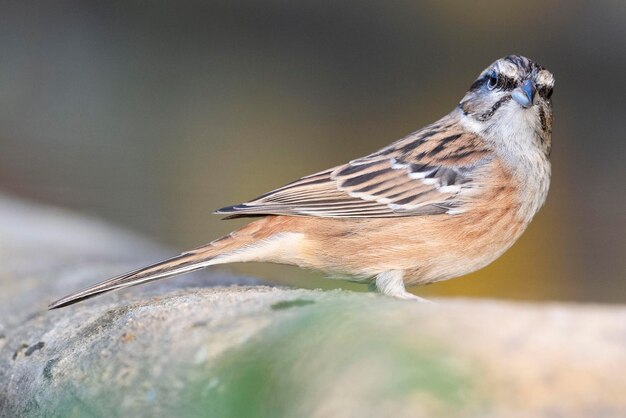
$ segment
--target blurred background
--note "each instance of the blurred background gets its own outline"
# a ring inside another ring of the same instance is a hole
[[[0,190],[29,200],[65,207],[111,221],[178,249],[195,247],[232,230],[246,221],[221,222],[212,210],[252,198],[295,179],[373,151],[453,110],[478,73],[495,59],[515,52],[532,58],[555,73],[553,152],[553,182],[547,204],[519,242],[495,263],[472,275],[414,290],[421,294],[612,302],[626,302],[626,143],[623,126],[626,121],[626,1],[578,2],[532,0],[504,6],[500,1],[256,1],[85,1],[0,3]],[[326,280],[323,275],[291,267],[254,264],[226,267],[236,272],[260,276],[276,283],[308,287],[366,289],[362,285]]]

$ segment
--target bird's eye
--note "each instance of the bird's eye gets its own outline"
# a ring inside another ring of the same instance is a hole
[[[553,91],[552,87],[551,89],[550,87],[546,93],[546,98],[549,99],[551,98]]]
[[[494,72],[493,72],[489,74],[487,82],[487,87],[491,90],[495,89],[498,83],[498,77],[496,73]]]

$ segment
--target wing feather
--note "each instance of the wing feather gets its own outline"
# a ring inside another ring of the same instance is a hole
[[[307,176],[263,195],[251,201],[237,205],[220,209],[216,213],[230,215],[234,217],[276,214],[281,215],[331,217],[339,218],[388,217],[449,213],[457,213],[462,210],[464,194],[475,186],[474,172],[492,159],[490,150],[478,136],[464,131],[449,117],[408,136],[377,152],[340,166]]]

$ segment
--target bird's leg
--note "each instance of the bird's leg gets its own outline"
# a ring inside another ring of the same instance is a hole
[[[409,300],[420,302],[433,303],[425,299],[417,296],[406,291],[403,279],[403,270],[392,270],[381,273],[376,276],[375,285],[376,290],[382,294],[400,299]]]

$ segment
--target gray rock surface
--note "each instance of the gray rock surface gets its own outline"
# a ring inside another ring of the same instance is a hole
[[[65,417],[157,416],[274,417],[625,417],[626,409],[626,306],[517,303],[482,300],[439,300],[435,305],[393,300],[373,294],[277,288],[256,284],[254,280],[207,272],[130,289],[49,313],[45,308],[51,300],[90,283],[171,254],[164,249],[105,224],[54,209],[38,207],[0,196],[0,416]]]

